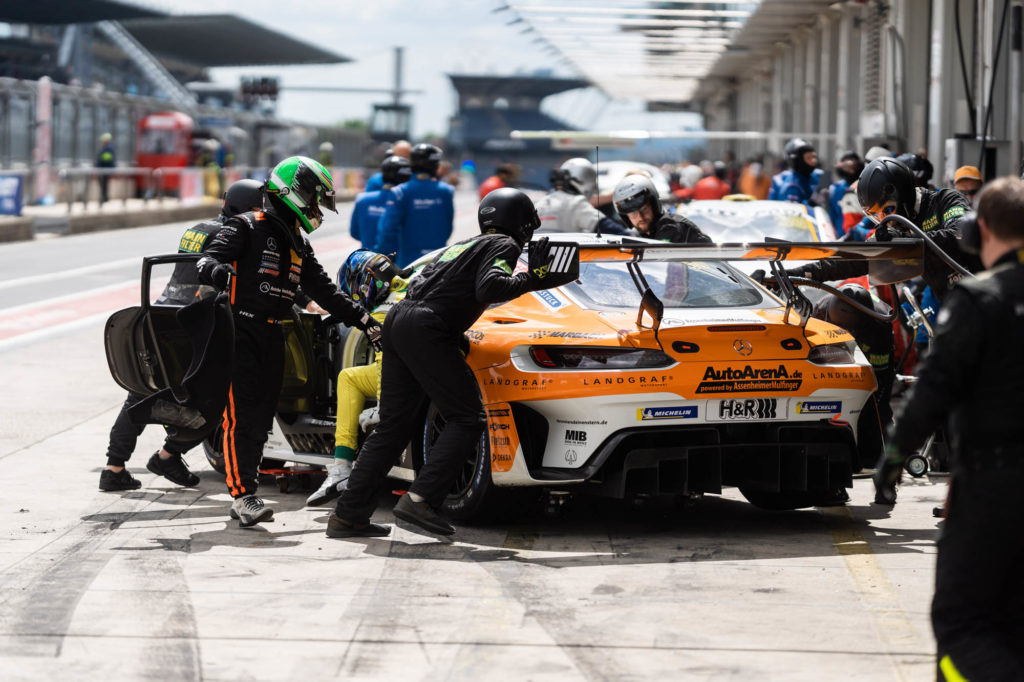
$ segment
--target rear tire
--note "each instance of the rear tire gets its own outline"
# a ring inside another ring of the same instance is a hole
[[[504,519],[517,509],[516,503],[522,499],[521,491],[495,486],[491,477],[491,462],[488,433],[485,428],[472,452],[468,453],[449,494],[442,505],[442,512],[455,521],[484,523]],[[446,422],[436,407],[431,403],[426,410],[421,448],[422,461],[426,461],[433,445]]]
[[[222,426],[218,426],[202,443],[203,450],[207,461],[213,470],[223,476],[226,472],[223,449],[223,442],[224,434]]]

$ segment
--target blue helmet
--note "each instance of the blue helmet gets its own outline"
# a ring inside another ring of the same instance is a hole
[[[385,301],[390,291],[390,284],[380,281],[369,266],[385,256],[366,249],[357,249],[351,253],[339,270],[338,279],[341,290],[366,309],[372,311]]]

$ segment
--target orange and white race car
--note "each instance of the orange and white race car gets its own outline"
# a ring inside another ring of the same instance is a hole
[[[580,244],[579,281],[555,290],[537,291],[488,310],[468,332],[470,350],[466,358],[476,374],[487,415],[487,427],[445,505],[448,514],[462,520],[485,518],[509,503],[526,487],[572,490],[613,497],[716,494],[726,485],[737,486],[752,503],[769,508],[796,508],[842,499],[843,488],[852,486],[852,474],[876,462],[883,442],[872,395],[876,385],[871,367],[846,331],[810,317],[795,295],[788,302],[743,275],[729,260],[809,260],[817,258],[912,258],[921,254],[919,243],[878,245],[845,244],[682,246],[618,236],[561,235]],[[429,404],[424,409],[422,437],[412,444],[391,474],[408,481],[436,438],[443,419]]]
[[[840,501],[855,472],[877,460],[883,442],[872,395],[876,385],[871,366],[845,330],[809,317],[810,306],[781,269],[785,262],[824,258],[869,259],[884,281],[911,277],[920,266],[922,242],[900,239],[885,244],[772,242],[758,244],[674,245],[623,236],[559,235],[579,246],[579,280],[557,289],[533,292],[487,311],[467,333],[468,361],[476,375],[488,424],[445,504],[448,515],[463,521],[486,518],[531,489],[579,491],[618,498],[663,495],[693,497],[735,486],[755,505],[773,508],[793,508]],[[334,383],[340,366],[366,361],[361,334],[296,309],[294,322],[285,325],[287,359],[277,421],[290,447],[267,451],[268,458],[316,465],[331,462],[334,430]],[[116,377],[144,357],[164,364],[139,368],[151,389],[161,388],[157,379],[189,365],[190,347],[167,336],[149,352],[115,351],[111,367]],[[436,439],[442,419],[433,405],[422,405],[420,430],[391,474],[409,481]],[[729,262],[759,261],[775,274],[781,295],[759,285]],[[145,293],[141,310],[131,313],[136,325],[175,320],[174,308],[148,304]],[[207,442],[207,455],[216,469],[220,439],[215,433]],[[153,336],[124,330],[145,345]],[[115,349],[135,347],[128,343],[107,345]]]

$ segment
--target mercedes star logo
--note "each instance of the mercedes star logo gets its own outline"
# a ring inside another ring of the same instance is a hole
[[[751,344],[747,341],[742,339],[735,339],[733,346],[734,350],[743,356],[748,356],[752,353],[753,349]]]

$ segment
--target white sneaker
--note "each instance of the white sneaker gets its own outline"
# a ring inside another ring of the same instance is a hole
[[[359,416],[359,422],[360,430],[365,433],[368,432],[376,426],[380,421],[379,410],[379,406],[373,406],[362,411]]]
[[[272,519],[273,515],[273,510],[265,505],[262,499],[253,494],[249,494],[235,499],[230,510],[229,514],[231,518],[239,520],[240,527],[249,527],[263,521],[268,521]]]
[[[348,480],[352,470],[352,462],[339,458],[334,465],[328,467],[327,476],[320,488],[307,498],[306,506],[319,506],[336,499],[347,486]]]

